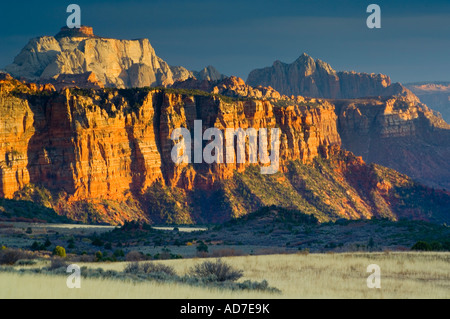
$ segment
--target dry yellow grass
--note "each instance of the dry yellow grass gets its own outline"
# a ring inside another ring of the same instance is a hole
[[[253,292],[233,292],[225,290],[209,289],[174,284],[136,283],[87,279],[82,280],[82,288],[71,290],[66,287],[66,277],[50,277],[31,275],[21,275],[0,273],[0,299],[7,298],[170,298],[181,299],[210,298],[214,299],[231,298],[345,298],[450,298],[450,253],[346,253],[336,254],[284,255],[232,257],[222,259],[245,271],[245,279],[260,281],[266,279],[271,286],[281,289],[283,294],[273,294]],[[369,275],[366,271],[369,264],[378,264],[381,268],[381,289],[369,289],[366,284],[366,280]],[[160,262],[173,266],[180,275],[186,273],[191,266],[202,261],[201,259],[173,260]],[[119,270],[123,270],[125,263],[107,263],[103,264],[88,264],[89,267]]]

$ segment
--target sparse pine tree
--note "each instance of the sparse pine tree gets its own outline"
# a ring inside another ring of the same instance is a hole
[[[44,244],[45,247],[50,247],[52,244],[48,237],[47,238]]]
[[[202,241],[198,244],[197,248],[197,252],[202,253],[208,253],[208,246]]]

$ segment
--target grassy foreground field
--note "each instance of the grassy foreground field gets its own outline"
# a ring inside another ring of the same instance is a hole
[[[244,271],[244,280],[267,280],[270,286],[280,289],[283,293],[277,294],[243,291],[245,292],[194,287],[178,284],[136,283],[111,280],[83,279],[81,289],[67,289],[66,284],[66,277],[7,273],[0,273],[0,299],[11,298],[148,298],[178,299],[265,298],[286,298],[290,299],[309,298],[450,298],[450,253],[429,253],[392,252],[384,253],[305,254],[233,257],[223,258],[223,260]],[[366,271],[369,264],[378,264],[381,269],[381,289],[368,289],[366,282],[369,275]],[[173,266],[178,273],[182,274],[187,272],[189,268],[204,260],[196,259],[160,261],[159,263]],[[127,263],[92,263],[79,265],[88,267],[122,271]]]

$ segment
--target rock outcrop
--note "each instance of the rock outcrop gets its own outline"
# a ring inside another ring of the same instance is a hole
[[[321,221],[335,220],[339,218],[368,218],[379,216],[396,219],[400,216],[433,220],[445,220],[446,203],[450,201],[450,196],[442,192],[435,195],[443,200],[433,202],[436,212],[428,216],[424,209],[430,203],[425,195],[430,189],[418,187],[406,177],[387,169],[373,169],[352,154],[340,150],[341,140],[337,125],[344,126],[344,120],[355,125],[347,125],[347,131],[367,125],[370,129],[372,112],[379,113],[378,107],[395,116],[380,118],[384,126],[381,135],[391,138],[404,135],[409,136],[420,129],[416,119],[424,128],[432,118],[427,115],[425,110],[413,109],[407,99],[372,102],[378,106],[359,111],[368,114],[359,118],[347,116],[351,105],[338,105],[337,110],[330,101],[302,98],[273,100],[257,99],[235,99],[194,91],[170,89],[66,89],[56,92],[53,86],[22,83],[6,75],[0,78],[0,197],[26,199],[31,187],[47,189],[53,197],[44,199],[59,213],[76,220],[104,222],[115,224],[138,219],[149,222],[170,223],[217,222],[240,216],[262,206],[275,204],[285,207],[297,207],[319,217]],[[280,171],[274,175],[260,175],[259,164],[241,163],[205,164],[174,164],[171,154],[175,142],[171,140],[173,129],[184,127],[193,132],[195,120],[202,119],[203,129],[215,127],[221,130],[228,128],[277,128],[281,129],[280,144]],[[231,92],[262,92],[258,89],[251,89],[236,78],[228,79]],[[415,195],[407,198],[412,204],[401,205],[394,201],[403,196],[399,189]],[[425,201],[424,206],[414,206],[418,197]],[[435,123],[429,130],[437,129],[440,123]],[[44,192],[37,191],[35,197]]]
[[[261,86],[254,88],[246,84],[243,79],[233,76],[229,77],[225,77],[219,80],[201,80],[194,78],[190,78],[184,81],[177,81],[170,87],[178,89],[199,90],[209,93],[222,95],[235,98],[243,98],[262,99],[269,100],[290,99],[289,97],[283,96],[271,87],[263,87]]]
[[[56,39],[58,39],[66,37],[96,37],[93,32],[93,28],[88,26],[80,26],[80,28],[71,28],[65,27],[61,28],[61,31],[56,35],[55,36]]]
[[[99,82],[93,72],[88,72],[81,74],[61,74],[55,79],[48,80],[42,82],[48,83],[54,86],[56,90],[60,90],[64,88],[74,88],[97,89],[104,88],[103,83]]]
[[[206,80],[207,81],[216,81],[223,80],[226,76],[222,74],[216,69],[212,66],[208,66],[206,67],[200,71],[196,72],[196,71],[193,72],[193,76],[198,80],[202,81]]]
[[[392,168],[416,179],[432,187],[450,189],[450,166],[447,159],[450,154],[450,126],[444,120],[416,98],[407,93],[403,96],[395,96],[366,99],[343,99],[339,100],[327,99],[334,106],[338,120],[338,130],[343,142],[343,148],[351,151],[370,163],[375,163]],[[231,77],[220,81],[210,82],[191,79],[175,83],[173,87],[188,89],[193,89],[240,98],[248,98],[268,100],[277,105],[293,105],[305,102],[323,104],[323,100],[306,99],[301,96],[288,97],[279,93],[270,87],[260,87],[254,88],[244,83],[242,79]]]
[[[336,113],[338,117],[338,130],[343,142],[343,148],[351,151],[357,155],[362,156],[365,161],[375,163],[392,168],[426,184],[432,187],[450,189],[450,165],[448,159],[450,155],[450,126],[442,118],[437,116],[424,104],[412,102],[407,97],[391,97],[380,99],[364,99],[329,101],[336,106]]]
[[[418,102],[417,97],[399,83],[392,84],[388,76],[381,74],[371,74],[351,72],[337,72],[328,64],[320,60],[316,60],[304,53],[295,61],[291,64],[283,63],[279,61],[274,62],[273,66],[252,71],[249,75],[247,80],[247,84],[254,87],[261,86],[268,87],[272,87],[282,94],[290,96],[292,95],[297,96],[298,95],[317,98],[346,99],[365,97],[390,96],[396,95],[407,96],[412,100]]]
[[[6,72],[19,79],[41,83],[51,83],[60,88],[64,87],[97,88],[101,87],[124,88],[155,86],[167,86],[172,84],[176,81],[183,81],[195,77],[200,80],[219,80],[225,78],[214,67],[209,66],[198,72],[188,70],[181,66],[170,66],[156,54],[148,39],[128,40],[122,40],[99,37],[95,35],[91,27],[83,26],[78,29],[70,29],[64,26],[56,36],[45,36],[32,39],[22,50],[11,65],[5,67]]]
[[[434,110],[440,113],[445,121],[450,124],[450,82],[437,82],[431,83],[427,82],[425,83],[417,83],[405,84],[405,86],[415,94],[424,103]]]
[[[180,67],[171,67],[164,61],[156,55],[155,51],[147,39],[131,40],[122,40],[103,38],[94,35],[92,28],[83,27],[79,29],[63,28],[55,37],[47,36],[32,39],[15,59],[13,64],[6,67],[6,71],[15,77],[43,83],[58,79],[58,77],[79,76],[86,74],[93,74],[100,83],[107,87],[125,88],[130,87],[161,86],[171,84],[177,80],[184,80],[192,76],[192,72]],[[79,81],[78,85],[83,87],[83,81]],[[87,88],[93,87],[88,83]]]
[[[170,157],[174,142],[170,139],[173,129],[180,127],[193,128],[194,119],[202,119],[204,128],[215,127],[223,130],[227,128],[271,128],[278,126],[282,129],[281,161],[298,159],[306,163],[311,161],[323,149],[340,142],[336,127],[336,117],[332,105],[324,101],[322,107],[311,109],[306,103],[275,109],[269,101],[243,101],[225,102],[214,96],[191,96],[157,90],[143,91],[135,94],[132,90],[124,97],[116,91],[94,90],[77,92],[66,89],[58,93],[32,85],[28,86],[9,78],[1,81],[0,114],[3,123],[0,127],[1,144],[0,153],[0,196],[10,198],[27,184],[39,184],[50,190],[68,194],[69,201],[100,199],[125,200],[127,192],[137,195],[145,193],[147,188],[157,182],[170,187],[179,187],[187,191],[196,187],[206,189],[213,187],[216,181],[231,177],[235,169],[242,171],[251,164],[218,164],[193,168],[188,165],[175,166]]]

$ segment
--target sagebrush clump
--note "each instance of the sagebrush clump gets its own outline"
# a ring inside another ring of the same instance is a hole
[[[214,279],[219,282],[232,281],[236,281],[242,277],[243,277],[243,270],[239,270],[224,262],[220,258],[214,262],[210,261],[206,261],[200,264],[196,265],[190,270],[190,274],[195,277],[204,278],[209,278]]]
[[[32,254],[21,250],[15,249],[10,249],[5,247],[5,249],[0,250],[0,265],[14,265],[17,261],[21,260],[32,259],[34,258]]]
[[[171,266],[149,262],[140,264],[137,262],[132,262],[127,265],[124,270],[125,273],[134,274],[149,274],[162,273],[166,274],[170,276],[177,276],[176,272],[172,266]]]

